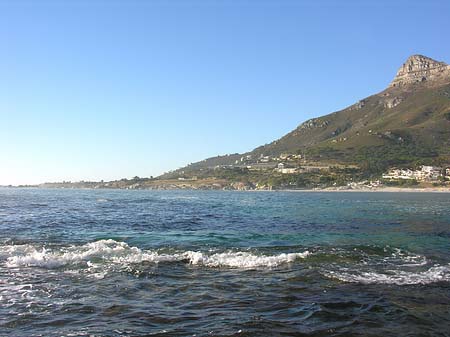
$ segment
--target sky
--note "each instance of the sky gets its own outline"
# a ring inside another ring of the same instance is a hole
[[[279,138],[307,119],[337,111],[385,88],[403,62],[412,54],[422,54],[450,64],[450,2],[445,0],[415,1],[312,1],[267,0],[217,1],[71,0],[43,1],[0,0],[0,185],[31,184],[54,181],[105,180],[154,176],[215,155],[248,151]]]

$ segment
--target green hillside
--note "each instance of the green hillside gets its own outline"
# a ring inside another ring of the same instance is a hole
[[[450,165],[450,65],[419,55],[413,55],[402,66],[388,88],[379,93],[363,99],[351,106],[333,113],[306,121],[289,133],[277,140],[246,153],[214,157],[190,165],[164,176],[169,177],[184,173],[208,175],[209,170],[220,167],[241,168],[253,165],[262,165],[263,157],[278,158],[284,154],[298,155],[302,158],[296,165],[307,165],[311,163],[325,163],[329,165],[354,165],[360,168],[361,176],[378,176],[389,167],[398,166],[414,167],[423,164]]]

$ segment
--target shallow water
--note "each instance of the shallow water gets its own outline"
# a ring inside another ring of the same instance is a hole
[[[0,189],[0,335],[25,336],[277,336],[450,336],[450,195],[434,193],[347,193],[164,191]]]

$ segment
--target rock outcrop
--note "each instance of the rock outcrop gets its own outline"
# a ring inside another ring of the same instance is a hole
[[[440,62],[421,55],[413,55],[408,58],[398,71],[393,81],[391,82],[390,87],[398,87],[405,86],[417,83],[423,83],[427,85],[431,85],[437,82],[441,84],[444,82],[450,82],[450,66],[443,62]]]

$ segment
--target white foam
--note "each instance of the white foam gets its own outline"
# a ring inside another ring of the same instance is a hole
[[[18,254],[10,256],[7,259],[6,265],[9,267],[32,266],[51,268],[55,268],[70,264],[86,263],[91,259],[96,257],[104,259],[118,255],[127,251],[131,251],[132,252],[139,249],[133,247],[131,248],[125,243],[112,240],[102,240],[90,243],[89,243],[80,247],[70,247],[65,250],[53,251],[44,247],[39,250],[32,246],[28,245],[22,245],[21,249],[9,249],[9,251]]]
[[[287,263],[291,263],[298,259],[306,258],[310,252],[306,251],[301,253],[283,253],[278,255],[266,256],[256,255],[246,252],[235,252],[217,253],[209,256],[199,252],[187,252],[183,254],[189,259],[191,264],[196,265],[203,265],[211,267],[222,267],[220,266],[239,268],[256,268],[265,267],[272,268]]]
[[[425,256],[413,253],[403,249],[395,248],[385,247],[383,251],[387,252],[391,251],[392,253],[384,257],[371,255],[366,257],[362,263],[351,266],[341,267],[337,270],[329,270],[322,273],[326,276],[346,282],[369,284],[391,284],[402,285],[427,284],[444,281],[450,281],[450,265],[439,265],[429,266],[427,270],[425,267],[431,263]]]
[[[124,266],[145,262],[158,263],[163,262],[186,261],[190,264],[210,267],[253,268],[272,268],[282,264],[291,263],[298,259],[304,258],[309,255],[308,251],[296,253],[284,253],[277,255],[258,255],[247,252],[237,251],[232,251],[214,254],[196,251],[184,251],[171,254],[148,250],[142,250],[136,247],[131,247],[126,243],[113,240],[101,240],[80,246],[76,246],[55,250],[43,248],[38,249],[30,245],[2,247],[1,253],[6,259],[6,266],[12,268],[33,266],[47,268],[57,268],[72,265],[81,265],[89,269],[98,271],[102,264]]]
[[[412,252],[405,251],[398,248],[395,248],[393,254],[392,252],[391,257],[385,259],[384,261],[393,263],[398,264],[402,266],[414,267],[418,266],[422,266],[427,265],[428,261],[425,256],[420,255],[411,253]]]
[[[368,271],[364,272],[338,272],[330,271],[326,273],[326,276],[338,279],[345,282],[368,284],[390,284],[403,285],[426,284],[445,281],[450,281],[450,263],[449,265],[443,266],[437,265],[432,267],[427,270],[419,272],[413,272],[401,270],[387,270],[383,273],[379,272],[372,272]]]

